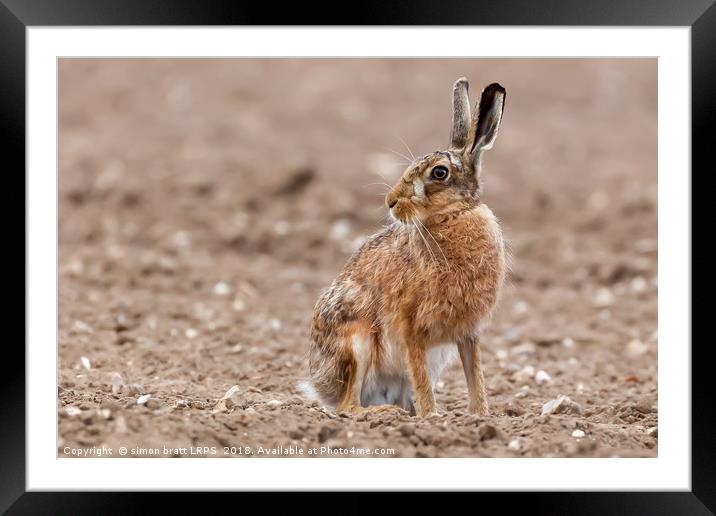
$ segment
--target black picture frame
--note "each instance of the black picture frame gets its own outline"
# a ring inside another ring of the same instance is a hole
[[[700,168],[705,175],[708,151],[713,146],[707,128],[714,123],[716,82],[716,11],[713,0],[666,1],[580,0],[483,0],[479,1],[461,0],[394,2],[374,0],[360,3],[360,8],[319,2],[274,5],[257,2],[154,0],[0,0],[0,126],[6,136],[2,141],[6,176],[19,177],[25,168],[26,28],[35,26],[138,25],[448,25],[691,26],[692,120],[692,170]],[[534,514],[712,514],[716,509],[716,479],[714,425],[712,390],[707,382],[712,370],[707,356],[710,339],[700,344],[695,340],[692,347],[692,492],[632,492],[468,494],[481,497],[481,502],[509,496],[509,510],[520,509]],[[137,493],[54,493],[25,492],[25,366],[25,354],[18,338],[3,344],[5,367],[0,379],[4,403],[0,415],[0,513],[25,514],[129,513],[138,507]],[[198,510],[206,510],[206,502],[175,493],[162,502],[163,513],[175,506],[187,513],[195,502]],[[340,505],[358,510],[361,506],[360,493],[346,494]],[[423,503],[417,494],[404,502],[406,509]],[[304,496],[292,500],[293,511],[300,506]],[[690,346],[690,341],[668,345]],[[26,257],[23,245],[23,265]]]

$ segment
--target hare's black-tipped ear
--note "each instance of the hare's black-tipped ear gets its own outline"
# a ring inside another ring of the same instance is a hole
[[[450,147],[454,149],[464,149],[467,143],[469,129],[471,121],[469,100],[468,95],[468,83],[466,78],[462,77],[455,82],[453,88],[453,111],[451,137]]]
[[[483,90],[476,111],[473,116],[468,139],[468,152],[472,155],[474,160],[478,159],[483,151],[488,150],[492,147],[497,135],[502,116],[506,94],[505,89],[497,83],[492,83]]]

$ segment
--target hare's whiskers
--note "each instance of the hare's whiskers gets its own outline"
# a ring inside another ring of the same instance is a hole
[[[406,164],[411,164],[413,160],[412,160],[407,156],[394,150],[390,148],[385,147],[384,149],[406,160]]]
[[[423,241],[433,261],[434,265],[438,266],[437,265],[437,261],[427,241],[420,230],[419,226],[415,224],[415,221],[418,220],[414,218],[410,220],[413,222],[413,226],[418,232],[418,233]]]
[[[415,161],[415,157],[412,151],[403,138],[399,136],[397,136],[410,155],[412,159],[412,161]]]
[[[444,260],[447,268],[450,269],[450,265],[444,252],[441,247],[437,241],[426,226],[418,219],[416,219],[416,222],[420,224],[430,237],[435,243],[443,257]]]

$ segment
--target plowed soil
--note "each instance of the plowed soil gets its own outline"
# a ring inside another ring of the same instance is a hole
[[[116,457],[123,445],[129,456],[307,456],[314,447],[319,455],[362,456],[366,447],[372,455],[401,457],[592,456],[657,456],[657,60],[361,60],[216,60],[64,60],[60,62],[59,271],[59,456],[76,456],[103,447]],[[485,201],[500,219],[513,256],[509,282],[482,344],[491,415],[482,419],[468,414],[466,387],[459,363],[449,370],[437,388],[439,416],[426,420],[398,414],[339,417],[300,397],[294,384],[306,376],[311,311],[321,289],[328,286],[355,248],[385,222],[384,187],[400,176],[407,155],[426,153],[448,145],[451,83],[462,74],[470,79],[473,99],[487,82],[501,82],[509,92],[500,137],[485,159]],[[556,413],[543,414],[543,405],[561,395],[569,398]]]

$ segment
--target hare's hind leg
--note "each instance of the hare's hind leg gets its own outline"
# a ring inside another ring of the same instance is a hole
[[[384,399],[382,404],[370,405],[370,400],[364,400],[367,406],[363,406],[362,398],[367,398],[361,394],[370,394],[370,391],[363,392],[366,387],[368,375],[374,376],[376,371],[371,371],[373,358],[372,349],[372,335],[363,336],[358,332],[350,337],[350,352],[345,354],[351,358],[345,362],[345,367],[343,374],[344,381],[339,403],[336,407],[336,413],[342,413],[358,414],[366,412],[391,412],[408,413],[396,405],[387,404]]]
[[[482,369],[479,342],[479,338],[475,334],[458,340],[457,344],[466,379],[469,396],[469,412],[485,417],[489,412],[484,380]]]
[[[342,364],[342,375],[343,381],[339,401],[336,407],[336,412],[358,413],[363,411],[361,404],[361,392],[370,367],[371,359],[371,343],[370,336],[359,332],[355,332],[345,339],[345,352]]]

